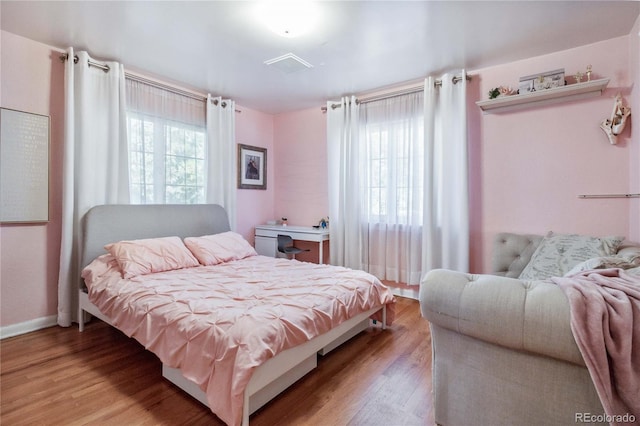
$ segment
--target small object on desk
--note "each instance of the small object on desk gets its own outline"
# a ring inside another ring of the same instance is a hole
[[[318,229],[320,228],[320,225],[314,225],[313,228]]]
[[[285,226],[286,228],[288,221],[286,217],[282,217],[281,220],[281,224],[284,228]]]
[[[323,216],[319,222],[319,226],[323,228],[324,229],[328,226],[329,222],[329,218],[328,217],[324,218]]]
[[[277,223],[277,221],[273,220],[269,220],[268,222],[267,220],[267,225],[276,225]]]

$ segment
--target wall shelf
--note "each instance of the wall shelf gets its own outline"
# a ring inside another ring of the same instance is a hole
[[[518,110],[556,103],[588,98],[601,95],[602,91],[606,88],[609,82],[609,78],[604,78],[581,83],[577,83],[556,88],[548,89],[530,93],[508,96],[503,96],[493,99],[475,102],[486,113],[497,113]]]
[[[615,198],[640,198],[640,193],[627,193],[625,194],[590,194],[592,195],[586,194],[578,195],[578,198],[585,199],[592,199]]]

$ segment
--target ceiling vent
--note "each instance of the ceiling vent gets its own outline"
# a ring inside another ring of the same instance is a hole
[[[288,53],[286,54],[263,62],[267,65],[272,66],[288,74],[311,68],[314,66],[292,53]]]

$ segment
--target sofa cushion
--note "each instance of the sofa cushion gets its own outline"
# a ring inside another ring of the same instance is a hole
[[[419,297],[422,316],[432,323],[444,328],[490,343],[521,351],[529,352],[547,356],[583,366],[585,365],[571,332],[569,305],[561,289],[556,285],[548,281],[527,281],[498,276],[469,274],[445,270],[432,270],[426,274],[421,283]]]
[[[550,231],[538,246],[531,259],[520,275],[519,279],[532,280],[538,280],[563,276],[575,266],[580,263],[592,258],[614,255],[624,237],[595,237],[573,234],[556,234]]]
[[[543,236],[529,234],[525,235],[510,233],[500,233],[496,235],[493,243],[492,262],[492,274],[502,276],[513,278],[517,278],[529,262],[533,254],[543,238]]]

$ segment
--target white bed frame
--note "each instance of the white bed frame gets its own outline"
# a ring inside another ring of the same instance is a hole
[[[198,236],[223,232],[229,230],[229,226],[226,212],[222,207],[215,205],[110,205],[93,207],[86,215],[83,224],[83,241],[81,265],[85,266],[93,259],[104,252],[103,246],[108,243],[122,240],[169,236],[177,235],[181,237]],[[285,350],[255,369],[244,393],[244,399],[242,421],[243,426],[248,426],[250,415],[316,367],[318,354],[324,355],[369,327],[370,323],[370,316],[382,310],[381,328],[385,329],[386,319],[386,306],[381,305],[348,320],[324,334],[298,346]],[[179,370],[163,365],[162,372],[163,376],[203,404],[208,406],[206,395],[195,383],[185,378]],[[111,325],[112,321],[90,302],[82,282],[79,293],[79,330],[83,332],[86,315],[90,314]]]

